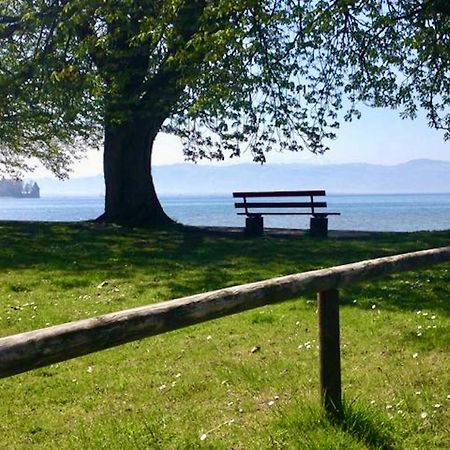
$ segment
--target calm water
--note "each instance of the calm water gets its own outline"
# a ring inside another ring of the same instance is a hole
[[[383,231],[406,231],[450,229],[450,194],[404,194],[400,195],[331,195],[327,197],[330,211],[340,212],[342,216],[329,216],[329,229],[343,229]],[[103,197],[44,197],[40,199],[22,199],[0,198],[0,220],[78,221],[92,219],[101,214],[103,207]],[[168,214],[179,222],[192,225],[227,226],[242,226],[244,222],[243,216],[237,216],[230,196],[162,196],[161,201]],[[265,217],[265,226],[293,228],[308,228],[308,216]]]

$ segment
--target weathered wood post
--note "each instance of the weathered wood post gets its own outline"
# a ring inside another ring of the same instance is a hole
[[[341,374],[340,359],[340,336],[339,313],[339,291],[335,289],[317,293],[318,304],[319,339],[320,351],[320,387],[322,404],[327,414],[336,418],[342,416]]]

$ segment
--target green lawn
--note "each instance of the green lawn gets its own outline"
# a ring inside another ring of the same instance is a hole
[[[301,298],[154,337],[37,370],[0,381],[0,449],[9,449],[284,449],[333,449],[396,448],[413,449],[450,448],[450,264],[443,264],[427,270],[397,274],[380,281],[357,285],[341,292],[342,371],[346,413],[343,423],[333,423],[323,417],[319,404],[317,331],[315,298]],[[381,234],[366,238],[315,240],[305,237],[268,237],[253,239],[180,230],[160,231],[88,224],[0,223],[0,336],[4,336],[41,327],[253,281],[360,260],[450,244],[450,232]]]

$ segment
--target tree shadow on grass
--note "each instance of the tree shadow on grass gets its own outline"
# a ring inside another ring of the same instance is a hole
[[[205,230],[179,226],[163,229],[129,228],[91,223],[0,222],[0,270],[7,272],[33,268],[44,273],[62,271],[69,280],[64,288],[84,287],[83,281],[76,281],[90,274],[100,279],[114,278],[134,282],[138,271],[150,281],[157,281],[177,295],[188,295],[244,283],[392,254],[443,245],[449,240],[450,232],[381,234],[362,238],[317,240],[306,236],[296,236],[248,238],[236,233],[209,233]],[[386,305],[393,308],[416,309],[423,289],[416,289],[416,285],[409,286],[412,295],[404,297],[405,285],[402,278],[394,279],[385,297]],[[380,284],[357,285],[350,291],[352,296],[376,298],[383,294]],[[448,292],[443,274],[438,282],[429,284],[436,287],[436,295],[431,296],[430,307],[445,308],[439,289]],[[422,284],[427,285],[432,273],[420,272],[425,279]],[[179,279],[179,273],[188,274]]]

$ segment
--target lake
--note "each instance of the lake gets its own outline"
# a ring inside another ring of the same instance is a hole
[[[329,216],[329,228],[344,230],[395,231],[441,230],[450,229],[450,193],[444,194],[337,195],[327,195],[329,211],[341,212],[341,216]],[[81,221],[95,218],[100,215],[103,209],[103,197],[43,197],[39,199],[0,198],[0,220],[39,221]],[[236,215],[231,196],[167,196],[161,195],[161,202],[169,216],[182,223],[192,225],[217,226],[243,226],[244,217]],[[292,228],[308,228],[309,218],[305,216],[281,216],[265,218],[265,225],[269,227]]]

